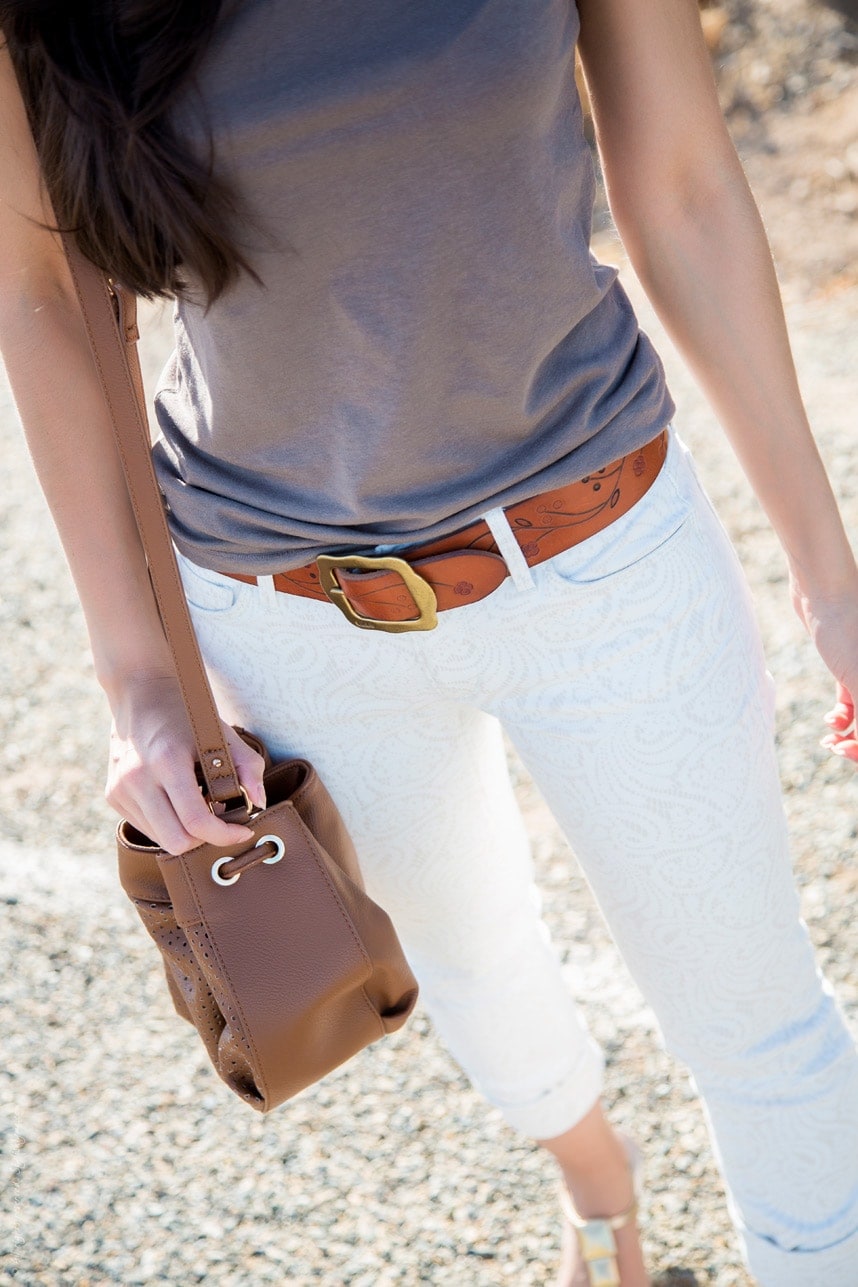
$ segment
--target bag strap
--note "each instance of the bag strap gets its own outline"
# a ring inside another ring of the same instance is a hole
[[[163,503],[152,460],[144,393],[137,346],[136,296],[108,278],[80,252],[71,234],[63,233],[63,241],[96,368],[108,408],[134,514],[147,561],[150,578],[196,744],[199,762],[210,802],[225,803],[244,799],[247,814],[249,806],[224,737],[221,723],[201,657],[182,586]]]

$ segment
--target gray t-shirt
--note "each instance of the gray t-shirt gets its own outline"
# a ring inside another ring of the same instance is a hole
[[[241,194],[250,218],[242,228],[264,287],[245,277],[208,311],[188,298],[176,306],[176,347],[157,394],[156,464],[177,546],[202,566],[231,572],[268,573],[309,562],[316,554],[416,541],[447,534],[489,509],[580,478],[655,436],[674,412],[660,362],[639,327],[614,269],[597,264],[588,249],[595,181],[573,74],[578,12],[569,0],[246,0],[223,20],[199,73],[199,92],[178,106],[181,128],[203,140],[199,104],[211,128],[217,166]]]

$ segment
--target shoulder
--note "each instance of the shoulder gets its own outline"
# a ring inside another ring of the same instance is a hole
[[[55,225],[53,212],[42,182],[38,159],[15,69],[8,50],[4,44],[0,49],[0,245],[4,246],[0,260],[0,301],[7,303],[21,293],[37,291],[48,281],[55,284],[66,279],[65,259],[59,238],[51,230]]]

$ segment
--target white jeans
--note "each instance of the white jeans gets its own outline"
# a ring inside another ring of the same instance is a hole
[[[559,1134],[577,1122],[599,1097],[603,1062],[567,991],[533,889],[528,843],[506,771],[501,726],[507,731],[575,850],[631,972],[657,1015],[667,1046],[688,1065],[704,1100],[750,1268],[764,1287],[854,1287],[858,1282],[858,1057],[835,1002],[817,971],[793,886],[773,743],[773,690],[739,563],[678,439],[672,436],[666,464],[644,500],[600,533],[529,572],[524,565],[484,601],[442,613],[435,631],[397,636],[355,629],[334,606],[275,592],[268,577],[252,587],[180,560],[192,615],[224,716],[261,734],[276,757],[301,752],[317,764],[354,836],[369,891],[392,914],[436,1027],[469,1076],[514,1127],[539,1139]]]

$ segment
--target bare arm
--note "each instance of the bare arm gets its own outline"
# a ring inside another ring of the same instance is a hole
[[[810,429],[798,387],[776,277],[762,223],[722,117],[695,0],[581,0],[581,55],[589,85],[612,212],[633,266],[664,323],[709,398],[787,554],[795,605],[837,681],[851,721],[851,695],[858,690],[858,570]],[[858,743],[848,749],[858,759]]]
[[[59,239],[38,224],[53,225],[53,215],[40,189],[38,164],[14,72],[6,51],[0,49],[0,318],[0,348],[39,479],[55,521],[84,610],[99,681],[105,689],[116,719],[110,800],[145,830],[154,822],[157,838],[173,847],[206,838],[225,844],[241,835],[200,807],[192,772],[192,745],[180,703],[174,699],[174,670],[151,589],[146,566],[78,306]],[[151,707],[155,694],[170,727],[157,730],[151,719],[144,728],[139,711]],[[157,789],[148,779],[149,770],[140,768],[155,740],[162,765]],[[131,798],[122,781],[128,773],[139,779],[145,800]],[[163,795],[178,790],[181,824]]]

